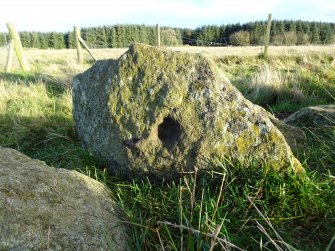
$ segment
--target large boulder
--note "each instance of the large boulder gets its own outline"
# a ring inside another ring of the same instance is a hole
[[[106,187],[100,183],[80,173],[63,169],[57,169],[48,166],[43,162],[31,159],[15,150],[0,147],[0,250],[128,250],[125,230],[118,217],[119,212]]]
[[[335,104],[331,105],[322,105],[306,107],[294,113],[285,119],[284,122],[290,125],[302,127],[335,127]]]
[[[293,155],[282,134],[271,122],[264,110],[245,99],[239,91],[231,85],[223,73],[212,60],[203,55],[175,52],[135,43],[116,61],[110,60],[100,61],[87,71],[76,76],[73,81],[73,113],[79,136],[84,144],[98,160],[114,171],[129,175],[132,171],[157,174],[170,177],[181,172],[194,170],[194,167],[208,169],[213,167],[213,162],[218,159],[229,159],[234,162],[247,162],[252,159],[262,162],[277,170],[289,169],[302,172],[302,166]]]

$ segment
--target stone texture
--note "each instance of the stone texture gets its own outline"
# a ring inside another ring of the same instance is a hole
[[[293,153],[297,153],[304,149],[306,147],[305,144],[307,139],[306,135],[304,131],[298,127],[297,127],[287,124],[282,121],[278,119],[268,112],[267,113],[269,118],[274,125],[278,128],[285,138],[285,139],[287,143],[290,147],[293,152]]]
[[[284,120],[284,122],[290,125],[301,127],[305,126],[306,127],[318,127],[331,126],[335,126],[335,106],[334,104],[332,105],[326,105],[312,106],[304,108],[291,115]]]
[[[127,246],[125,230],[118,218],[118,211],[115,204],[111,199],[108,190],[100,183],[80,173],[63,169],[57,169],[48,166],[43,162],[31,159],[15,150],[0,147],[0,250],[128,250]]]
[[[273,169],[303,171],[302,166],[293,155],[282,134],[271,122],[264,110],[245,99],[239,91],[231,85],[223,73],[212,60],[203,55],[195,55],[165,50],[139,44],[134,44],[116,61],[111,60],[99,61],[90,69],[74,78],[73,85],[73,114],[80,137],[83,143],[101,163],[105,164],[113,171],[125,174],[136,173],[152,173],[166,177],[185,171],[192,171],[196,165],[199,169],[211,169],[215,160],[227,158],[235,162],[247,162],[252,158],[262,162],[267,162]]]

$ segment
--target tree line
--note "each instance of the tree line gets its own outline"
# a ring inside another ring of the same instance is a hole
[[[248,45],[263,45],[267,22],[265,21],[258,21],[242,24],[212,25],[201,26],[195,29],[163,27],[161,29],[161,45],[170,46],[186,45],[207,46]],[[283,20],[274,20],[272,23],[270,37],[270,43],[274,45],[294,45],[317,44],[328,44],[335,43],[335,23]],[[139,42],[154,45],[156,44],[156,27],[148,25],[115,25],[111,26],[105,26],[85,28],[81,28],[81,36],[91,48],[112,48],[127,47],[134,42]],[[75,44],[73,31],[63,33],[61,32],[19,32],[23,47],[44,49],[51,48],[57,49],[74,48]],[[8,43],[9,39],[8,33],[0,33],[0,46],[4,46]]]
[[[266,31],[267,23],[266,21],[259,21],[242,24],[231,24],[218,26],[214,25],[204,26],[192,30],[184,31],[184,44],[188,43],[192,45],[204,46],[240,45],[263,45]],[[301,21],[285,20],[274,20],[272,22],[270,34],[270,43],[273,45],[295,45],[318,44],[328,44],[335,43],[335,23]]]
[[[112,48],[127,47],[134,42],[140,42],[152,45],[156,45],[156,26],[142,25],[116,25],[112,26],[105,26],[85,28],[81,28],[81,36],[91,48]],[[43,49],[52,48],[56,49],[75,48],[75,39],[73,31],[63,33],[61,32],[28,32],[24,31],[19,33],[23,47],[30,48],[38,48]],[[161,27],[161,45],[172,46],[182,45],[182,38],[181,29],[166,27]],[[8,33],[0,33],[0,47],[5,45],[9,42],[9,37]]]

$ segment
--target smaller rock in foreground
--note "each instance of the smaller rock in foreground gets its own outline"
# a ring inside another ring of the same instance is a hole
[[[15,150],[0,147],[0,250],[128,250],[125,231],[117,216],[116,204],[110,199],[108,190],[100,183],[80,173],[63,169],[57,169],[48,166],[43,162],[31,159]]]
[[[287,124],[300,127],[320,127],[335,126],[335,105],[320,105],[318,106],[312,106],[304,108],[291,115],[283,121]]]
[[[305,146],[305,145],[307,138],[305,133],[301,128],[297,127],[287,124],[282,121],[278,119],[268,112],[267,111],[268,116],[271,121],[279,130],[284,136],[287,143],[290,147],[294,154],[296,154],[302,150]]]

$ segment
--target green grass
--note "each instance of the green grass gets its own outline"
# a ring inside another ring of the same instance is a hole
[[[306,106],[334,103],[334,98],[335,88],[335,55],[322,53],[318,54],[309,54],[305,54],[292,56],[272,56],[266,61],[260,58],[254,57],[250,57],[236,56],[219,59],[218,62],[225,71],[230,80],[248,99],[257,104],[269,109],[275,113],[286,112],[292,113]]]
[[[153,184],[149,181],[126,183],[117,183],[112,186],[118,196],[118,200],[125,210],[131,223],[134,228],[133,233],[137,250],[156,250],[162,246],[170,250],[189,250],[193,249],[209,250],[213,244],[212,234],[220,227],[217,237],[225,241],[215,241],[217,248],[222,245],[228,249],[232,244],[246,250],[269,249],[275,249],[272,241],[285,250],[287,245],[304,250],[324,250],[331,239],[334,232],[335,219],[334,214],[335,203],[334,198],[335,186],[330,177],[321,179],[315,175],[310,174],[308,180],[302,180],[295,176],[282,176],[263,168],[256,167],[248,169],[234,167],[231,172],[223,167],[221,173],[207,174],[200,174],[195,184],[195,176],[187,177],[178,183],[160,184]],[[260,225],[264,228],[269,237],[262,232]],[[159,232],[162,244],[161,244],[158,237]]]
[[[53,166],[77,170],[105,184],[113,191],[115,200],[125,212],[124,221],[129,226],[134,250],[305,250],[335,250],[335,128],[321,129],[304,129],[308,137],[306,149],[297,156],[307,170],[306,178],[292,174],[280,175],[264,166],[250,163],[249,168],[223,163],[216,163],[218,172],[196,172],[174,182],[141,180],[126,181],[109,175],[104,167],[98,166],[91,154],[82,149],[78,139],[71,111],[71,93],[69,87],[71,76],[86,69],[89,65],[77,66],[72,59],[62,60],[55,56],[47,59],[35,57],[32,61],[32,73],[24,73],[19,71],[9,74],[0,72],[0,145],[17,149],[31,157],[42,160]],[[246,97],[252,97],[267,109],[275,113],[291,113],[309,105],[334,103],[335,89],[334,58],[329,54],[306,54],[291,56],[274,56],[265,61],[259,58],[237,56],[218,59],[219,66],[225,70],[232,83],[243,92]],[[263,86],[259,85],[262,95],[257,97],[253,92],[258,80]],[[260,81],[261,77],[269,82]]]

